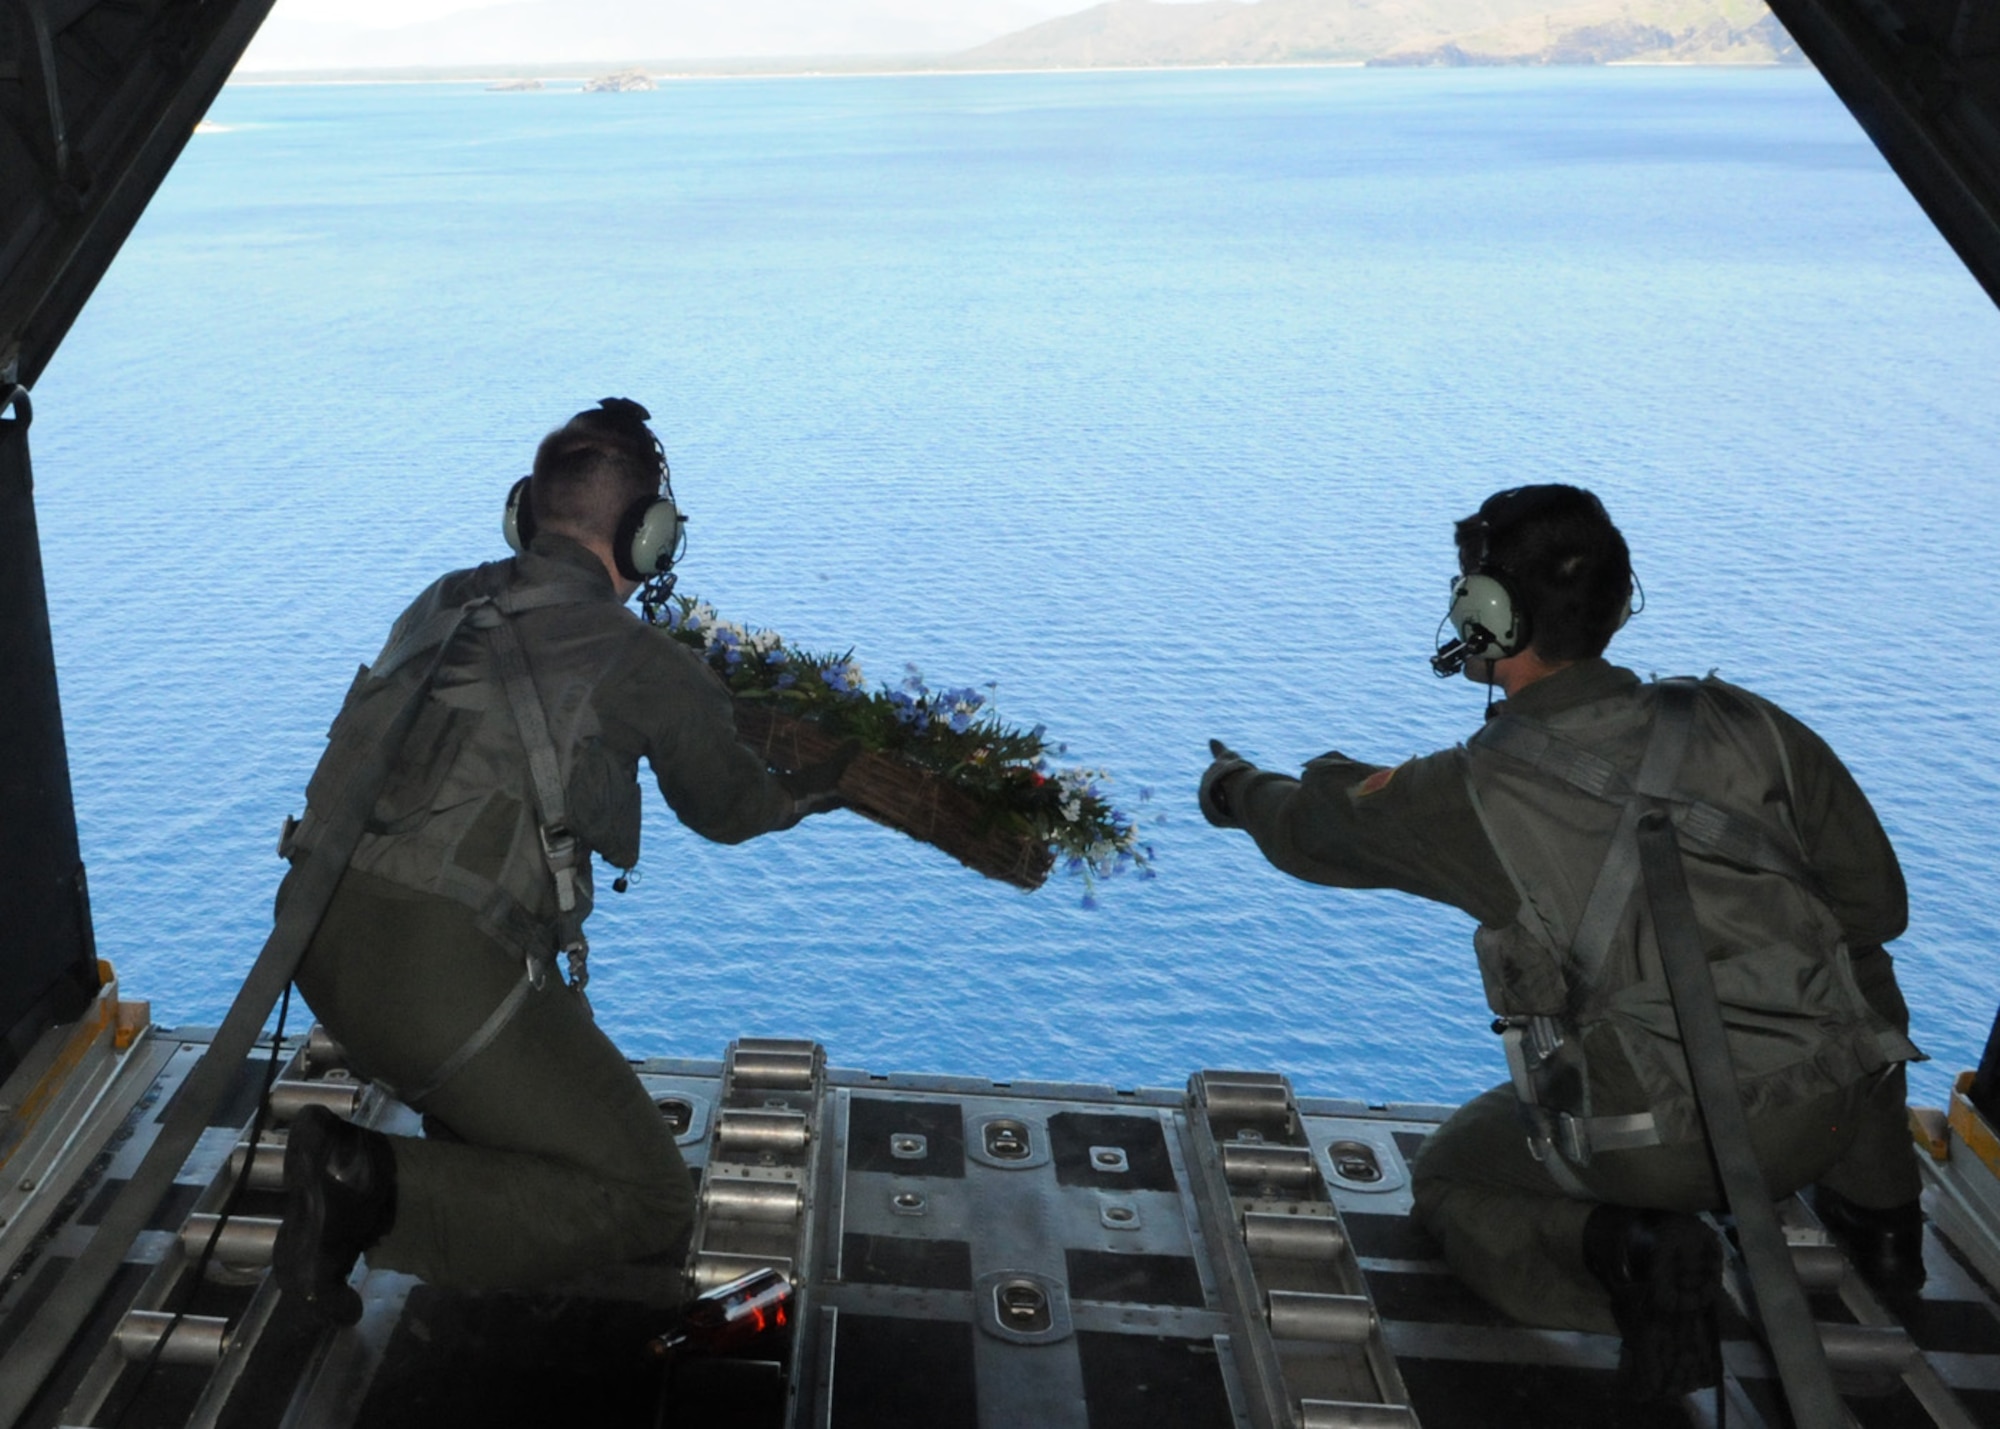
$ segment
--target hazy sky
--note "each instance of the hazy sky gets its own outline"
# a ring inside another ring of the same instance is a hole
[[[278,0],[271,14],[291,19],[325,23],[345,23],[371,27],[392,27],[418,23],[495,4],[497,0]],[[917,20],[945,21],[965,8],[964,0],[901,0],[893,8]],[[1015,0],[1020,8],[1046,18],[1087,8],[1097,0]],[[815,0],[813,8],[827,13],[865,8],[858,0]],[[634,11],[658,8],[659,0],[629,0]],[[884,8],[880,4],[864,6],[872,11]]]
[[[951,53],[1089,6],[1094,0],[278,0],[243,62],[245,72],[319,68],[591,61],[610,63],[719,56]]]

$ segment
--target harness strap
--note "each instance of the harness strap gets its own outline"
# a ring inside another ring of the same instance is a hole
[[[1695,854],[1782,876],[1821,896],[1821,884],[1802,859],[1749,820],[1699,800],[1674,800],[1673,784],[1691,738],[1697,682],[1686,678],[1658,681],[1658,711],[1637,775],[1630,781],[1610,763],[1538,726],[1505,717],[1496,720],[1473,737],[1481,743],[1602,801],[1623,803],[1620,817],[1570,942],[1567,958],[1575,974],[1573,985],[1594,986],[1640,881],[1634,833],[1644,798],[1669,802],[1682,847]]]
[[[1545,728],[1525,720],[1502,715],[1471,736],[1472,741],[1502,752],[1594,797],[1610,799],[1631,788],[1626,776],[1614,764],[1564,739]]]
[[[568,825],[565,789],[559,759],[544,707],[519,639],[504,611],[475,618],[480,627],[491,629],[493,654],[527,757],[539,841],[557,893],[559,944],[568,959],[571,989],[581,995],[588,980],[588,948],[578,913],[577,865],[589,856]]]
[[[443,641],[464,613],[464,607],[450,607],[437,612],[391,642],[369,668],[370,675],[377,679],[386,678],[411,658]],[[588,603],[602,598],[602,591],[570,581],[510,589],[479,601],[506,616],[559,605]]]
[[[1753,1150],[1711,970],[1703,946],[1672,821],[1663,805],[1656,801],[1639,823],[1638,844],[1655,933],[1707,1139],[1735,1222],[1760,1318],[1795,1424],[1836,1427],[1850,1422],[1832,1381],[1824,1349],[1775,1213],[1769,1189]]]
[[[530,994],[546,986],[546,963],[538,958],[525,959],[522,976],[486,1018],[453,1053],[446,1057],[423,1083],[413,1089],[396,1091],[398,1099],[415,1109],[459,1072],[492,1042],[522,1008]]]

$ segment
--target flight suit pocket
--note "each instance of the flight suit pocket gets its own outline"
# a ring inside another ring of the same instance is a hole
[[[584,842],[613,867],[629,868],[637,863],[640,851],[642,812],[636,761],[625,759],[606,746],[600,738],[590,736],[578,746],[567,791],[572,828]]]

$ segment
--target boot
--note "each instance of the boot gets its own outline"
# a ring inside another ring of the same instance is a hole
[[[1884,1210],[1863,1207],[1825,1185],[1819,1185],[1813,1189],[1814,1208],[1825,1229],[1841,1244],[1859,1275],[1877,1291],[1889,1295],[1913,1295],[1924,1286],[1927,1274],[1923,1258],[1924,1215],[1917,1200]]]
[[[1714,1234],[1700,1219],[1690,1214],[1608,1205],[1596,1206],[1584,1225],[1585,1263],[1610,1293],[1613,1316],[1623,1338],[1619,1368],[1620,1391],[1628,1400],[1670,1400],[1717,1383],[1721,1375],[1717,1314],[1721,1285],[1721,1249]]]
[[[332,1325],[351,1326],[361,1318],[361,1299],[347,1281],[358,1258],[388,1232],[395,1214],[395,1164],[387,1136],[339,1119],[324,1107],[310,1106],[292,1123],[283,1167],[288,1203],[273,1251],[273,1269],[284,1293],[298,1298],[312,1314]]]

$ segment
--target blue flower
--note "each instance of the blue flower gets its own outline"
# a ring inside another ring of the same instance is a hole
[[[1098,910],[1099,904],[1094,892],[1086,891],[1081,898],[1081,906],[1084,910],[1093,911]]]
[[[774,683],[776,689],[788,689],[794,686],[797,681],[796,675],[790,671],[786,671],[777,677]]]
[[[819,672],[822,681],[836,693],[845,697],[858,698],[866,694],[861,685],[862,675],[860,667],[851,660],[834,662],[822,667]]]
[[[928,729],[929,715],[920,699],[904,690],[888,690],[887,694],[899,722],[914,728],[916,732],[921,733]]]

